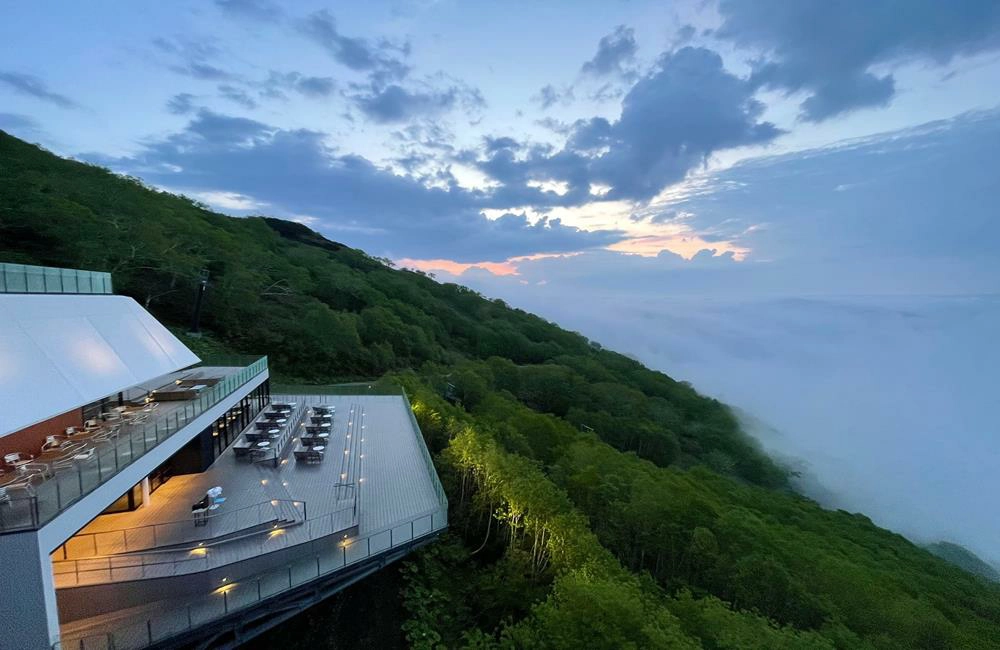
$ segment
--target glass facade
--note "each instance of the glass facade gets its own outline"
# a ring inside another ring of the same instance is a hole
[[[254,420],[257,415],[270,401],[269,381],[265,381],[215,422],[210,428],[212,438],[213,460],[221,455],[225,449],[233,443],[244,429]]]

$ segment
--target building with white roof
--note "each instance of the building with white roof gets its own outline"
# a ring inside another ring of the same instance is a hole
[[[354,386],[316,395],[306,387],[284,395],[272,395],[266,358],[204,362],[131,298],[112,294],[109,275],[0,263],[0,576],[0,646],[13,649],[66,648],[229,647],[284,620],[435,537],[447,524],[447,502],[404,393]]]

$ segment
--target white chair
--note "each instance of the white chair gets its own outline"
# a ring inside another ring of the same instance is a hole
[[[66,441],[65,436],[51,435],[46,436],[46,442],[42,445],[41,449],[43,452],[58,448],[62,446]]]
[[[34,457],[19,451],[13,453],[9,453],[4,456],[4,463],[13,467],[19,467],[29,462]]]

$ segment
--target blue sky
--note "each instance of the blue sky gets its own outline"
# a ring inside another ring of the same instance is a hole
[[[982,243],[997,233],[981,192],[995,192],[989,150],[999,140],[1000,8],[992,1],[887,0],[877,3],[755,1],[484,3],[434,2],[339,3],[220,0],[183,3],[18,3],[7,7],[0,29],[0,128],[61,153],[104,165],[235,214],[270,214],[300,220],[328,236],[410,266],[469,281],[551,284],[572,292],[609,277],[658,278],[709,293],[732,291],[844,293],[865,290],[865,274],[878,273],[873,291],[959,293],[996,290],[996,265]],[[910,156],[901,141],[937,157]]]

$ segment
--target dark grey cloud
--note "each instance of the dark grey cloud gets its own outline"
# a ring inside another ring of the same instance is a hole
[[[486,152],[491,154],[503,149],[516,150],[520,149],[521,146],[519,142],[513,138],[508,136],[495,137],[487,136],[484,139],[484,149]]]
[[[440,92],[436,91],[421,92],[408,90],[397,84],[391,84],[384,87],[371,89],[367,92],[351,96],[355,104],[369,119],[379,123],[406,122],[416,117],[442,113],[454,107],[457,101],[457,92],[454,87]]]
[[[267,0],[215,0],[215,5],[224,12],[234,16],[265,22],[273,22],[279,20],[283,17],[283,10],[277,5]]]
[[[883,106],[890,102],[896,92],[894,75],[883,67],[916,60],[944,66],[957,57],[1000,49],[1000,4],[994,0],[886,0],[879,2],[832,2],[825,0],[766,0],[751,2],[743,0],[721,0],[718,8],[724,22],[714,35],[757,53],[752,77],[756,85],[792,92],[804,92],[808,95],[801,105],[803,119],[816,122],[860,108]]]
[[[359,110],[372,121],[379,123],[392,123],[407,122],[420,117],[432,117],[462,106],[467,112],[473,112],[483,107],[485,102],[478,90],[456,83],[440,88],[430,84],[422,84],[421,89],[410,89],[397,84],[382,85],[374,84],[355,86],[357,92],[347,95]]]
[[[592,59],[584,63],[581,69],[582,73],[601,77],[612,75],[624,77],[633,77],[635,73],[630,67],[634,62],[637,46],[633,29],[620,24],[612,33],[601,38],[598,44],[598,50]]]
[[[299,23],[300,32],[323,48],[339,63],[353,70],[368,73],[373,81],[382,84],[392,81],[398,81],[406,77],[410,70],[404,59],[409,53],[409,44],[399,45],[384,40],[375,42],[363,38],[346,36],[340,33],[333,15],[326,9],[311,14]]]
[[[224,98],[251,110],[257,108],[258,104],[244,89],[230,84],[222,84],[218,86],[219,95]]]
[[[497,206],[491,194],[463,189],[453,182],[448,188],[429,187],[413,177],[397,175],[358,155],[338,155],[328,147],[326,134],[307,130],[283,130],[255,120],[226,116],[201,109],[182,131],[148,144],[134,157],[110,159],[93,153],[82,157],[142,177],[153,184],[187,192],[228,191],[248,196],[275,207],[283,215],[307,215],[319,220],[318,228],[330,236],[364,248],[370,252],[398,257],[447,257],[463,261],[498,261],[513,256],[544,252],[564,252],[604,246],[622,238],[620,231],[584,231],[551,219],[532,224],[522,215],[509,215],[492,221],[481,216],[480,209]]]
[[[80,107],[78,103],[65,95],[50,90],[44,81],[32,75],[8,71],[0,71],[0,82],[19,93],[47,102],[64,109],[74,109]]]
[[[195,96],[189,93],[179,93],[169,99],[166,106],[168,112],[179,115],[188,114],[194,111],[195,107],[194,102]]]
[[[496,151],[477,162],[481,169],[504,185],[512,200],[530,198],[514,192],[531,180],[558,180],[568,183],[570,191],[557,199],[549,194],[539,197],[540,201],[568,205],[592,201],[589,190],[592,183],[613,187],[605,198],[641,201],[650,199],[666,186],[682,180],[690,170],[701,166],[714,151],[769,142],[781,132],[772,123],[760,121],[764,106],[754,98],[754,88],[750,82],[726,71],[719,56],[708,49],[688,47],[662,57],[655,68],[632,87],[623,99],[620,118],[613,122],[601,117],[577,121],[571,128],[566,146],[557,152],[539,148],[522,157],[516,157],[507,150]]]

